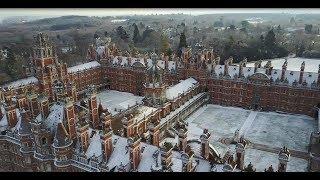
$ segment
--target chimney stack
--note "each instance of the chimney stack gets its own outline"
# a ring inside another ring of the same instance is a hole
[[[305,61],[303,61],[303,63],[301,65],[300,70],[299,83],[300,84],[302,84],[303,80],[303,76],[305,67]]]

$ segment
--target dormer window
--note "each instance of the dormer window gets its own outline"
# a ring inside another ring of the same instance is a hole
[[[293,72],[291,70],[290,75],[293,75]]]
[[[309,74],[309,77],[312,77],[312,74]]]
[[[274,74],[277,74],[277,71],[275,71]]]

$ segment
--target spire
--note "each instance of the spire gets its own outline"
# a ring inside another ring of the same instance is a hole
[[[54,139],[54,145],[58,147],[65,146],[69,144],[70,142],[69,136],[63,124],[61,123],[63,122],[59,122],[57,126],[57,127]]]

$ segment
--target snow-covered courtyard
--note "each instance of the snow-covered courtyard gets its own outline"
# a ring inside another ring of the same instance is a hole
[[[121,110],[129,109],[127,108],[133,106],[137,103],[141,104],[142,102],[143,97],[139,96],[135,96],[135,95],[131,93],[123,92],[112,90],[106,90],[97,94],[98,104],[101,100],[102,107],[107,108],[109,112],[113,115],[117,114]]]
[[[242,125],[249,115],[250,111],[239,108],[229,107],[227,108],[220,106],[209,104],[201,108],[190,116],[186,121],[189,123],[189,126],[195,126],[191,124],[193,123],[197,125],[196,126],[203,129],[206,128],[211,132],[213,136],[213,140],[216,141],[220,138],[225,137],[232,137],[237,129],[240,129]],[[189,128],[190,131],[193,132],[193,128]]]
[[[246,110],[241,108],[229,107],[225,107],[209,104],[194,112],[189,118],[186,119],[189,125],[188,139],[199,138],[202,132],[202,129],[207,128],[211,134],[210,142],[215,148],[219,154],[224,155],[228,150],[234,153],[234,145],[227,145],[218,141],[224,138],[233,138],[236,130],[239,130],[239,134],[244,136],[250,143],[261,145],[273,149],[277,149],[285,146],[289,149],[306,153],[310,135],[316,128],[316,123],[311,117],[303,115],[296,115],[282,114],[274,112],[261,112]],[[262,171],[272,164],[274,168],[277,168],[278,159],[278,155],[279,154],[256,149],[251,146],[247,146],[245,154],[245,162],[246,166],[251,161],[256,167],[258,171]],[[306,171],[307,165],[307,160],[295,157],[292,157],[288,165],[288,171]],[[270,164],[267,162],[273,162]]]
[[[261,144],[267,145],[273,147],[281,147],[285,146],[289,149],[294,149],[294,150],[307,152],[307,147],[309,143],[310,134],[314,131],[316,126],[316,122],[310,117],[302,115],[290,115],[282,114],[271,112],[259,112],[248,132],[245,136],[245,138],[250,140],[251,142]]]

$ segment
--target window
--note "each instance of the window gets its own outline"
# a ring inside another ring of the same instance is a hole
[[[47,143],[47,138],[45,137],[44,136],[41,140],[41,144],[44,145],[48,144]]]

